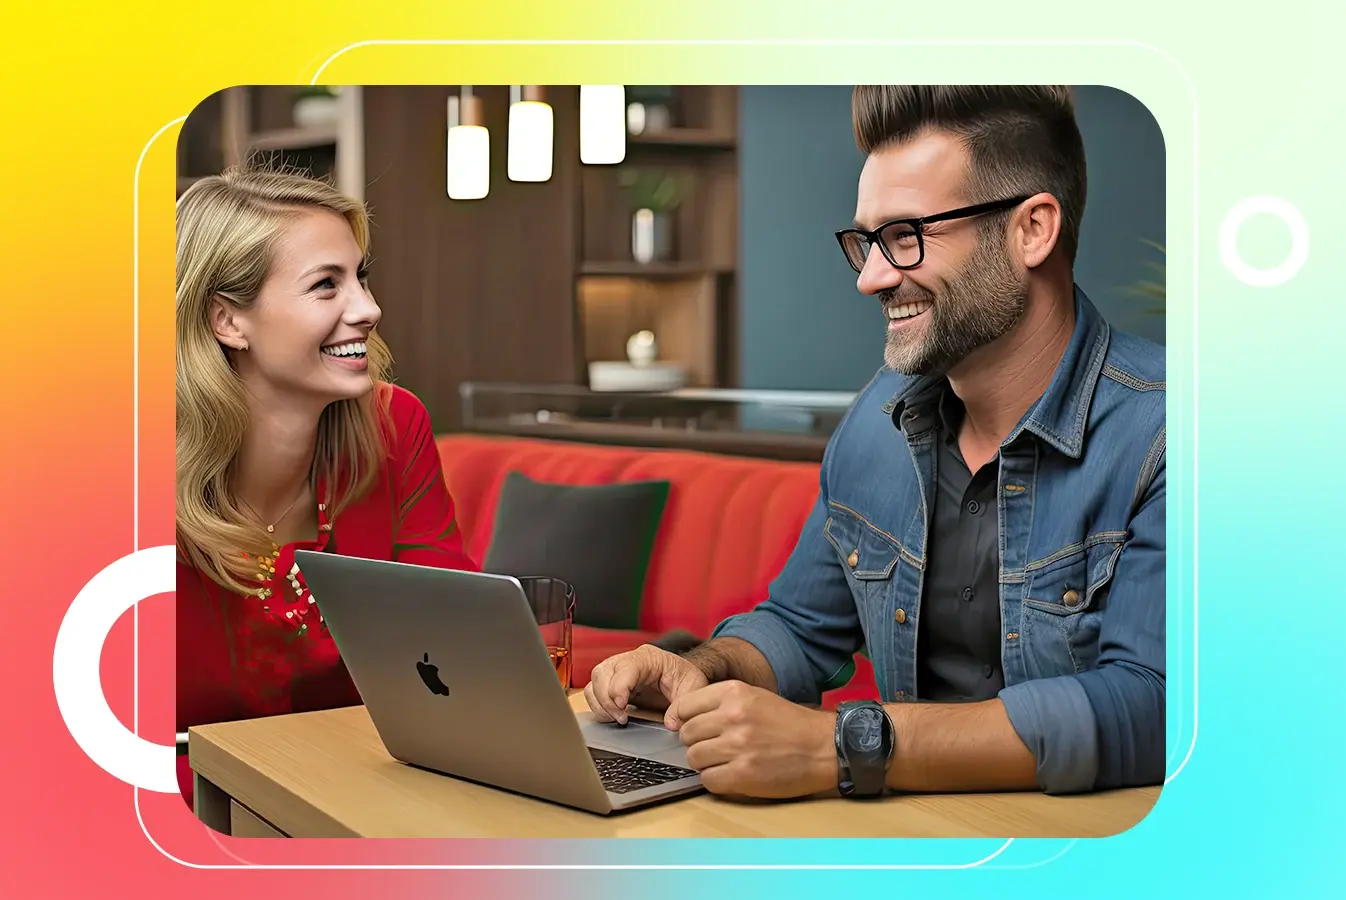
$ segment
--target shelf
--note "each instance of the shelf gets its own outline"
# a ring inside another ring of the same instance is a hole
[[[691,262],[665,262],[644,264],[628,261],[617,261],[613,262],[584,262],[580,268],[580,275],[588,277],[665,278],[688,278],[731,273],[729,268],[707,266],[703,264]]]
[[[531,422],[521,423],[503,417],[476,418],[466,427],[471,432],[487,434],[626,446],[691,450],[710,453],[787,461],[820,462],[829,439],[827,435],[806,435],[766,431],[716,430],[697,431],[655,427],[647,425],[588,421]]]
[[[659,131],[637,134],[627,134],[628,145],[652,147],[732,151],[737,147],[734,137],[709,129],[691,128],[670,128]]]
[[[258,150],[296,150],[336,144],[338,139],[338,127],[335,122],[328,125],[300,128],[291,128],[255,133],[250,136],[249,147]]]

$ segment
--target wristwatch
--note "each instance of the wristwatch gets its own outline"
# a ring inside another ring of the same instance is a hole
[[[888,766],[895,748],[895,731],[892,721],[880,703],[866,700],[844,702],[838,706],[835,740],[839,771],[839,791],[841,796],[851,798],[880,797],[884,792]]]

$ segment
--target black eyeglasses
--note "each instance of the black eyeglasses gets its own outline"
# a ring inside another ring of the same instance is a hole
[[[1030,195],[978,204],[932,215],[892,220],[884,223],[872,231],[852,227],[836,232],[836,237],[852,268],[858,273],[862,271],[872,246],[878,245],[888,262],[898,269],[907,270],[919,266],[924,258],[924,227],[930,224],[982,215],[1011,208],[1024,202],[1034,195]]]

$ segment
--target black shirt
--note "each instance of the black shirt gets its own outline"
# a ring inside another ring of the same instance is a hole
[[[939,702],[984,700],[996,697],[1004,685],[1001,663],[1001,628],[998,571],[999,563],[997,498],[998,456],[993,458],[973,476],[964,460],[958,445],[958,431],[965,410],[951,389],[946,388],[940,403],[940,432],[937,438],[937,480],[918,634],[918,690],[920,699]]]

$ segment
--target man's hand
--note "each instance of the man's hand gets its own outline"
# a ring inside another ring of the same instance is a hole
[[[708,683],[706,675],[694,664],[681,657],[650,645],[644,645],[634,650],[608,658],[595,667],[584,690],[586,700],[597,721],[626,723],[628,705],[653,711],[663,711],[684,695],[706,687]]]
[[[836,789],[838,772],[834,734],[836,715],[796,705],[771,692],[736,681],[725,681],[684,694],[668,708],[665,724],[679,731],[690,765],[699,772],[703,785],[712,793],[771,799],[796,798]]]

